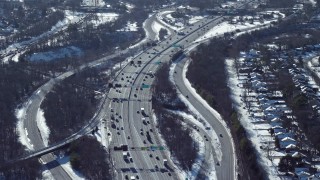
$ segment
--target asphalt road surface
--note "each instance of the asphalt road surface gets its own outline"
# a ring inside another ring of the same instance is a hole
[[[152,145],[160,146],[163,144],[160,139],[159,134],[155,125],[155,120],[152,116],[151,93],[150,87],[152,86],[153,80],[152,74],[156,71],[161,64],[165,62],[170,62],[171,56],[177,52],[180,48],[187,46],[214,26],[222,19],[217,17],[216,20],[203,20],[183,30],[186,35],[182,35],[173,34],[166,40],[158,44],[151,49],[144,52],[134,59],[132,64],[127,65],[119,74],[119,76],[115,79],[115,83],[121,84],[121,87],[113,88],[109,92],[108,97],[111,101],[109,106],[109,114],[106,118],[111,119],[109,126],[112,136],[112,140],[109,147],[111,152],[114,146],[129,145],[129,153],[132,160],[126,161],[122,151],[113,151],[111,154],[115,170],[117,171],[118,179],[122,179],[125,177],[138,176],[143,179],[178,179],[175,167],[169,157],[168,151],[147,151],[141,150],[141,147],[148,147]],[[223,161],[226,165],[220,168],[224,175],[220,176],[223,179],[233,179],[234,169],[229,169],[223,170],[229,163],[227,158],[233,153],[232,148],[224,152],[229,155],[225,155]],[[164,166],[163,161],[166,158],[169,162],[169,168]],[[225,135],[226,143],[231,140],[226,133]],[[144,116],[141,110],[142,107],[144,110]],[[207,119],[209,115],[203,115]],[[219,133],[224,130],[220,130],[216,133]],[[145,135],[149,133],[149,138]]]
[[[41,103],[44,99],[46,95],[50,92],[57,82],[61,81],[75,73],[75,70],[71,70],[64,73],[57,77],[50,80],[35,91],[32,95],[24,104],[26,110],[26,114],[23,118],[23,124],[24,128],[28,133],[27,137],[30,139],[30,142],[33,146],[33,150],[37,151],[37,150],[45,148],[41,135],[36,122],[37,114],[40,108]],[[120,54],[128,53],[131,49],[126,49],[119,52],[102,58],[93,62],[81,66],[80,69],[83,69],[88,66],[93,67],[91,66],[96,66],[102,63],[104,63]],[[66,172],[59,166],[50,166],[54,168],[49,168],[52,174],[55,179],[70,179]],[[151,26],[155,18],[155,14],[146,21],[145,26],[146,30],[150,31],[148,34],[147,41],[154,39],[156,34],[152,30]],[[44,164],[48,163],[57,164],[52,162],[56,160],[52,154],[41,157],[41,159]],[[79,133],[86,132],[80,130]]]
[[[235,179],[234,174],[235,176],[235,162],[233,148],[232,140],[229,134],[226,129],[223,125],[208,108],[201,103],[193,94],[190,90],[188,86],[185,85],[183,78],[184,74],[183,69],[186,65],[187,61],[187,57],[179,61],[175,68],[174,79],[176,85],[183,96],[188,96],[188,100],[194,107],[205,119],[214,129],[214,130],[219,136],[221,145],[222,153],[223,151],[222,159],[219,166],[217,164],[215,167],[217,174],[217,178],[223,180],[231,180]],[[221,138],[220,133],[222,136]]]

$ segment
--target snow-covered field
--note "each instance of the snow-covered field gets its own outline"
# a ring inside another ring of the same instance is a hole
[[[247,32],[248,30],[252,30],[260,27],[269,25],[272,22],[270,21],[259,24],[261,23],[249,24],[251,23],[238,24],[231,24],[227,22],[223,22],[219,24],[210,30],[205,34],[197,39],[195,42],[199,42],[207,40],[213,37],[219,36],[224,34],[225,33],[233,32],[238,31],[243,31]]]
[[[173,29],[177,31],[178,31],[184,28],[184,25],[180,22],[176,22],[174,18],[171,15],[172,12],[175,12],[173,11],[163,11],[157,14],[157,18],[161,23],[165,24],[168,28]]]
[[[76,12],[67,10],[65,12],[65,18],[52,27],[51,30],[44,33],[38,36],[34,37],[33,37],[29,40],[15,43],[9,46],[4,50],[0,51],[0,54],[8,55],[3,58],[3,62],[6,62],[10,60],[18,61],[19,56],[25,51],[24,49],[30,45],[35,43],[41,39],[45,37],[47,37],[67,28],[69,24],[77,23],[84,19],[88,14],[80,12]],[[97,17],[90,21],[90,22],[96,26],[112,21],[116,20],[118,18],[118,14],[114,13],[96,13]],[[15,54],[14,56],[11,54]]]
[[[97,26],[101,24],[103,24],[114,21],[118,18],[119,14],[113,13],[96,13],[97,18],[94,18],[91,22],[96,26]]]
[[[69,57],[81,56],[83,53],[80,49],[74,46],[68,46],[70,47],[61,48],[56,50],[44,52],[35,53],[31,55],[28,59],[31,61],[49,61],[62,58]]]

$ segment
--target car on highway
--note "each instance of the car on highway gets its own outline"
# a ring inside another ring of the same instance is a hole
[[[159,169],[158,165],[155,165],[155,170],[158,171],[159,171]]]

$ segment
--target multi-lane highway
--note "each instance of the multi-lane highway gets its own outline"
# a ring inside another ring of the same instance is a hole
[[[30,143],[32,147],[31,151],[35,151],[46,148],[45,147],[43,140],[36,121],[38,112],[39,112],[40,106],[45,97],[59,81],[61,81],[70,76],[76,72],[75,70],[71,70],[66,72],[55,78],[53,78],[36,90],[24,104],[26,111],[25,116],[22,117],[23,126],[25,130],[26,136],[30,139]],[[128,53],[131,49],[126,49],[111,55],[109,55],[104,57],[100,59],[84,65],[80,66],[80,70],[86,67],[92,67],[104,63],[120,54],[124,54]],[[148,35],[145,42],[149,42],[150,40],[154,40],[156,35],[152,30],[152,24],[156,19],[154,15],[147,19],[144,28],[149,31],[151,31],[146,34]],[[70,179],[66,172],[59,166],[49,167],[54,178],[59,179]],[[85,127],[76,134],[70,137],[69,139],[72,140],[81,136],[78,136],[85,134],[95,127],[96,121],[100,121],[99,116],[97,116],[91,121],[91,125]],[[49,154],[42,157],[41,160],[44,164],[56,160],[52,154]],[[56,145],[58,146],[64,144],[64,141]],[[137,46],[136,49],[140,49]]]
[[[147,147],[153,145],[161,146],[162,144],[158,136],[159,133],[155,127],[155,120],[152,116],[151,95],[150,87],[153,82],[153,74],[163,62],[169,62],[172,55],[176,53],[181,47],[186,47],[200,36],[217,24],[222,18],[215,18],[214,20],[210,19],[206,19],[182,30],[185,35],[172,34],[167,40],[161,42],[151,49],[141,54],[133,60],[134,63],[127,66],[120,72],[119,76],[115,79],[115,83],[121,84],[121,87],[117,87],[110,90],[108,97],[111,99],[109,107],[109,114],[111,121],[109,124],[112,136],[111,148],[115,146],[125,145],[129,145],[129,153],[132,160],[126,161],[122,151],[114,151],[111,153],[114,165],[119,175],[118,179],[125,177],[138,176],[144,179],[176,179],[177,175],[174,171],[175,169],[166,151],[147,151],[137,150],[141,147]],[[225,143],[230,145],[230,149],[226,146],[225,156],[223,156],[223,163],[225,165],[220,167],[221,171],[218,176],[222,179],[234,179],[234,161],[232,157],[233,151],[231,139],[227,133],[218,131],[218,133],[223,134],[225,139]],[[170,170],[164,166],[163,159],[169,160]],[[209,115],[204,115],[205,119],[212,118],[214,122],[214,118]],[[145,114],[140,111],[143,107]],[[202,110],[201,113],[209,113]],[[214,128],[216,124],[211,123]],[[145,135],[149,133],[149,138]],[[136,148],[134,150],[130,149],[132,147]],[[222,169],[227,166],[226,170]]]
[[[155,120],[152,116],[151,95],[150,87],[152,86],[154,73],[163,62],[170,62],[171,56],[183,47],[190,45],[195,40],[218,23],[223,18],[219,17],[214,19],[204,19],[193,25],[183,29],[184,35],[179,35],[174,33],[164,41],[142,53],[132,60],[135,63],[130,63],[123,68],[115,79],[113,84],[121,84],[121,87],[112,88],[108,94],[108,98],[95,118],[96,121],[106,119],[107,121],[106,125],[112,134],[107,134],[112,138],[109,148],[111,152],[114,168],[117,172],[117,178],[121,179],[139,176],[143,179],[175,179],[179,178],[175,171],[175,167],[172,162],[168,151],[147,151],[141,150],[141,147],[148,147],[151,145],[155,145],[159,146],[163,145],[160,139],[158,131],[155,124]],[[28,136],[35,149],[44,147],[35,119],[41,103],[47,93],[49,92],[56,81],[62,80],[75,72],[70,71],[47,83],[37,90],[30,99],[30,103],[26,103],[27,107],[27,114],[24,120],[24,126],[29,132]],[[234,159],[229,157],[234,149],[230,148],[223,152],[227,153],[222,161],[224,166],[220,166],[221,175],[221,179],[233,179],[234,169]],[[122,151],[113,151],[113,146],[129,145],[129,156],[125,159]],[[58,168],[57,173],[52,172],[56,179],[63,179],[68,178]],[[231,144],[231,139],[228,134],[218,131],[217,133],[223,134],[225,140],[224,144]],[[89,66],[95,66],[107,60],[107,57],[89,64]],[[215,127],[214,118],[204,114],[203,116]],[[43,158],[41,159],[46,162],[54,159],[51,154],[51,159]],[[167,159],[169,166],[164,166],[164,159]],[[202,113],[209,113],[204,110],[198,110]]]

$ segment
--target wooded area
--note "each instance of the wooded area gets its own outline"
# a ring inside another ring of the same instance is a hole
[[[101,73],[101,69],[88,68],[66,79],[58,85],[54,87],[52,91],[48,94],[43,102],[42,101],[41,107],[44,111],[44,115],[48,126],[50,130],[50,143],[54,143],[64,139],[82,128],[86,124],[89,122],[98,108],[97,106],[100,101],[101,94],[96,94],[95,91],[99,91],[104,92],[109,78],[106,74]]]
[[[111,162],[110,161],[109,156],[104,148],[94,137],[90,136],[85,136],[73,142],[72,142],[67,151],[70,156],[70,161],[72,168],[82,173],[85,177],[87,179],[111,180],[113,177],[112,171],[114,171],[111,166]]]
[[[198,145],[192,138],[190,134],[190,130],[186,127],[182,126],[183,119],[181,116],[177,115],[170,111],[178,110],[182,111],[186,109],[185,105],[178,97],[175,89],[169,79],[169,64],[165,63],[156,73],[155,76],[155,80],[153,89],[152,106],[156,115],[160,132],[173,156],[176,157],[181,166],[185,170],[191,170],[193,164],[197,156],[198,149]]]

